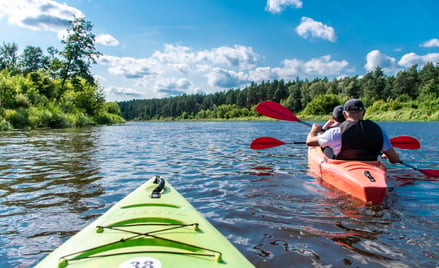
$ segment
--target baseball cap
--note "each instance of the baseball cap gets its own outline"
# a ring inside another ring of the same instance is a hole
[[[364,105],[362,101],[358,99],[349,99],[344,105],[344,110],[347,111],[360,111],[365,109]]]
[[[337,122],[341,122],[345,121],[345,118],[343,114],[343,110],[344,110],[343,106],[339,105],[335,107],[333,111],[333,116]]]

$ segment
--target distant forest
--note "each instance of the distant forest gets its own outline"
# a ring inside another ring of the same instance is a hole
[[[244,89],[231,89],[226,91],[203,95],[204,94],[184,95],[160,99],[135,100],[119,102],[122,116],[128,120],[204,119],[230,119],[234,118],[259,116],[255,110],[255,106],[262,101],[270,100],[281,103],[295,113],[306,115],[329,115],[334,106],[344,103],[349,98],[361,98],[368,109],[385,112],[403,110],[414,110],[417,114],[411,113],[411,118],[427,120],[439,120],[439,64],[428,63],[421,68],[414,64],[410,69],[400,71],[394,76],[387,76],[379,66],[362,77],[356,76],[330,80],[326,78],[317,78],[311,81],[297,79],[293,81],[276,80],[253,83]]]

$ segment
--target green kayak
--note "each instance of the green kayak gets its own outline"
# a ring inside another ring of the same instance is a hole
[[[168,183],[162,178],[155,176],[116,204],[95,221],[83,229],[42,260],[36,267],[40,268],[61,267],[101,267],[108,268],[112,267],[125,268],[145,267],[149,268],[184,267],[254,267],[237,249],[186,200]]]

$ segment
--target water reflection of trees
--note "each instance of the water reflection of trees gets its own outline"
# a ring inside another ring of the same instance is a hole
[[[32,251],[31,255],[53,249],[59,243],[52,234],[57,233],[59,239],[64,239],[65,235],[78,230],[87,222],[101,212],[102,202],[98,202],[96,198],[104,193],[104,189],[99,182],[102,177],[97,156],[99,149],[97,145],[100,138],[99,128],[81,129],[43,130],[1,132],[0,153],[2,157],[0,161],[0,224],[4,227],[0,231],[0,236],[6,237],[8,252],[0,250],[0,254],[6,258],[17,259],[14,254],[19,254],[23,251]],[[50,242],[41,243],[51,237]]]

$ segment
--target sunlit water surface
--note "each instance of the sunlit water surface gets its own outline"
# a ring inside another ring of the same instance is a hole
[[[76,232],[81,229],[153,175],[161,175],[167,179],[257,267],[439,267],[439,180],[427,179],[420,173],[400,165],[389,165],[389,184],[394,189],[387,194],[385,202],[379,206],[365,205],[347,196],[323,186],[308,174],[305,145],[285,145],[267,150],[256,151],[249,149],[250,142],[258,136],[272,136],[287,142],[304,140],[309,129],[301,124],[286,122],[146,122],[83,129],[0,132],[0,267],[31,267]],[[418,138],[422,145],[420,150],[398,150],[403,160],[421,168],[439,169],[439,123],[380,123],[390,136],[409,135]]]

